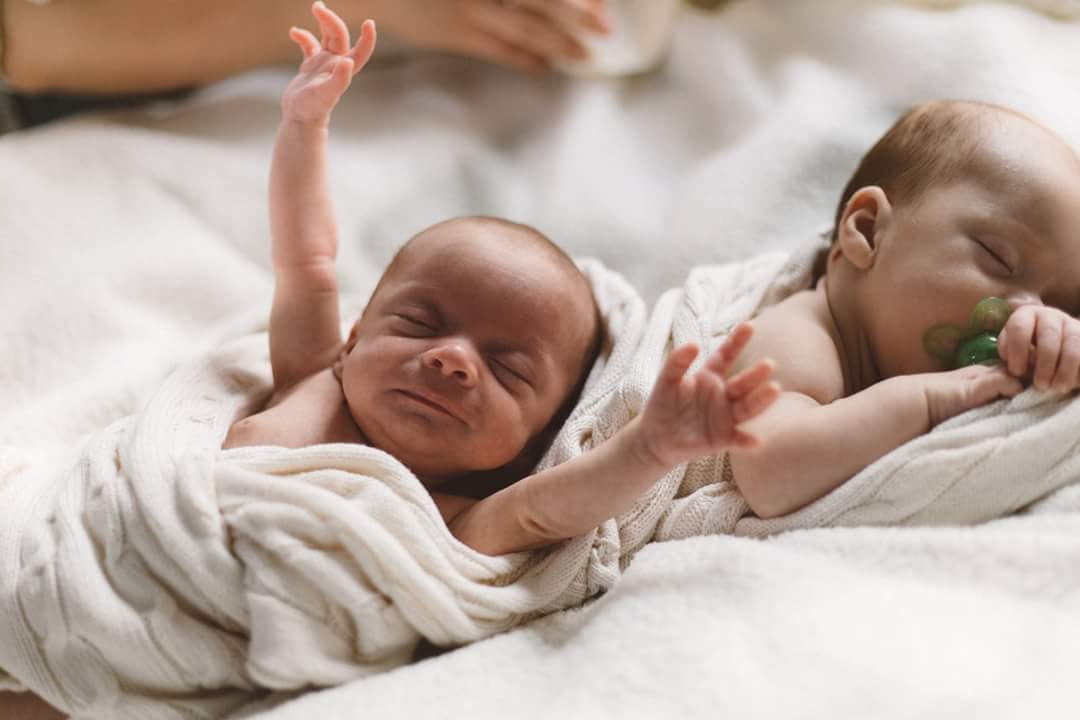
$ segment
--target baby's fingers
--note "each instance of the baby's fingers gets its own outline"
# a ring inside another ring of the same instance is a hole
[[[761,441],[758,436],[739,430],[735,430],[732,434],[730,441],[730,447],[745,450],[752,450],[761,446]]]
[[[1021,377],[1027,373],[1029,362],[1030,349],[1033,343],[1035,328],[1035,313],[1025,311],[1021,308],[1012,314],[998,339],[999,356],[1005,362],[1009,372],[1014,376]]]
[[[747,395],[731,402],[731,409],[732,417],[737,424],[745,422],[761,414],[773,404],[781,394],[781,388],[778,383],[771,381],[757,386]]]
[[[289,32],[289,38],[301,48],[305,60],[309,59],[319,52],[321,48],[319,43],[313,34],[304,29],[296,27],[292,27]]]
[[[680,382],[698,354],[699,350],[698,346],[692,343],[688,343],[673,350],[667,359],[658,378],[658,384],[676,384]]]
[[[969,406],[976,407],[1000,398],[1011,398],[1023,391],[1023,386],[1020,380],[999,367],[988,368],[976,376],[973,385],[973,403]]]
[[[708,369],[723,376],[728,372],[753,335],[752,323],[744,322],[736,326],[721,345],[710,357],[706,365]]]
[[[1058,367],[1051,385],[1052,389],[1058,392],[1067,392],[1077,388],[1080,383],[1080,328],[1076,327],[1075,319],[1066,324],[1066,335],[1062,345],[1062,352],[1058,363]]]
[[[324,46],[330,52],[341,55],[349,52],[349,31],[343,20],[332,11],[331,12],[321,0],[313,4],[312,11],[319,24]]]
[[[355,45],[349,52],[349,56],[354,62],[353,75],[361,70],[368,61],[372,55],[376,44],[376,26],[374,21],[369,19],[364,22],[360,29],[360,35]]]
[[[1035,367],[1033,379],[1033,384],[1039,389],[1049,389],[1057,369],[1064,339],[1064,320],[1056,315],[1044,314],[1037,320],[1035,351]]]
[[[733,401],[744,397],[748,395],[771,378],[775,369],[775,365],[771,359],[763,359],[749,368],[738,373],[727,380],[725,385],[728,398]]]

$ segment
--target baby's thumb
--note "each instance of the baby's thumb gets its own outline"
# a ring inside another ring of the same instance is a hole
[[[333,74],[338,77],[351,78],[354,65],[354,61],[348,57],[340,57],[335,60],[335,65],[333,69]]]

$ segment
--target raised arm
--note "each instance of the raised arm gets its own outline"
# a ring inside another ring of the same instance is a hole
[[[376,30],[372,21],[364,22],[358,43],[350,49],[348,31],[343,21],[318,1],[312,9],[322,31],[322,44],[308,31],[293,27],[289,35],[303,50],[304,60],[297,75],[286,89],[282,103],[282,118],[273,153],[269,197],[275,289],[270,328],[270,345],[275,391],[281,391],[332,363],[341,342],[336,271],[337,231],[328,179],[327,143],[331,112],[355,75],[373,54]]]
[[[774,369],[770,361],[762,361],[730,378],[724,377],[753,330],[745,323],[707,360],[702,370],[688,376],[687,371],[699,349],[689,344],[673,351],[665,364],[643,413],[598,447],[570,461],[527,478],[479,502],[447,497],[436,498],[456,537],[477,550],[492,555],[541,547],[584,533],[631,508],[636,499],[680,463],[732,447],[756,448],[758,439],[740,428],[740,424],[758,415],[774,401],[781,390],[769,379]]]

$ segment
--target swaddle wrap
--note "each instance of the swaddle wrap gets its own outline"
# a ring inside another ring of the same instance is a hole
[[[440,644],[465,643],[499,632],[533,616],[578,603],[612,585],[620,570],[619,546],[590,534],[548,552],[486,557],[453,539],[425,487],[393,457],[371,447],[336,444],[297,449],[262,447],[220,451],[222,440],[237,414],[264,401],[271,384],[265,333],[243,338],[173,373],[140,412],[86,438],[79,447],[32,452],[0,448],[0,669],[59,708],[81,718],[220,718],[264,691],[330,685],[406,663],[421,636]],[[639,340],[647,316],[642,298],[617,275],[588,260],[583,264],[613,342],[591,371],[584,397],[615,386]]]
[[[829,524],[974,522],[1013,510],[1077,478],[1080,413],[1075,402],[1031,393],[966,414],[887,456],[817,503],[784,519],[753,519],[735,486],[722,480],[716,457],[674,468],[621,516],[549,550],[487,558],[453,539],[424,486],[394,458],[371,447],[338,444],[295,449],[263,447],[219,451],[223,437],[237,412],[265,398],[271,384],[265,334],[245,338],[172,374],[141,412],[91,436],[78,449],[50,452],[0,450],[0,669],[78,718],[220,718],[266,690],[333,685],[406,663],[422,636],[437,644],[469,643],[536,616],[572,606],[613,586],[635,552],[648,542],[709,533],[761,534]],[[761,306],[808,286],[819,244],[789,258],[778,254],[692,272],[686,286],[663,295],[647,322],[641,298],[620,278],[595,263],[584,263],[611,338],[577,405],[541,463],[542,468],[573,458],[608,438],[640,411],[670,348],[691,340],[708,348]]]

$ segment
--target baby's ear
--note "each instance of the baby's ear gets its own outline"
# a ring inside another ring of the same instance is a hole
[[[881,232],[891,222],[892,214],[891,205],[883,189],[877,186],[868,186],[860,189],[853,194],[842,213],[838,227],[836,246],[833,251],[840,254],[859,270],[867,270],[873,266],[876,256]]]

